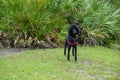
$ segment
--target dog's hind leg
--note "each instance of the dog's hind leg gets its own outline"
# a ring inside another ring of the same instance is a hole
[[[71,47],[72,46],[68,45],[68,51],[67,60],[70,61],[70,51]]]
[[[75,46],[75,61],[77,61],[77,46]]]

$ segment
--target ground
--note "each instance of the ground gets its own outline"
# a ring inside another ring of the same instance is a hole
[[[1,56],[0,59],[0,80],[120,80],[120,51],[97,46],[98,47],[78,47],[78,61],[76,62],[75,63],[74,58],[71,53],[71,62],[68,62],[66,56],[63,55],[63,48],[49,49],[45,49],[29,50],[22,52],[19,54],[12,55],[8,56]]]

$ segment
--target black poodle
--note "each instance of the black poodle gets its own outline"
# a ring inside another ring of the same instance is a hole
[[[68,46],[68,51],[67,60],[70,61],[70,50],[72,46],[72,55],[75,56],[75,61],[77,61],[77,44],[76,35],[80,34],[80,31],[77,25],[76,24],[72,24],[69,28],[68,30],[68,34],[65,41],[64,54],[65,56],[66,54],[66,49]]]

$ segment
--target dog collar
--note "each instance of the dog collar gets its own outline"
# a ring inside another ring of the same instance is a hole
[[[72,46],[77,45],[77,42],[72,43],[67,39],[68,44]]]

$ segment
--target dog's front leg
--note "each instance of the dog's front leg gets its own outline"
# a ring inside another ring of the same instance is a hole
[[[70,61],[70,51],[71,47],[72,46],[68,45],[68,53],[67,60]]]
[[[75,46],[75,61],[77,61],[77,46]]]
[[[64,51],[64,55],[66,55],[66,51],[67,43],[67,39],[65,42]]]
[[[75,46],[73,46],[72,51],[72,53],[73,57],[75,53],[74,54],[75,50]]]

